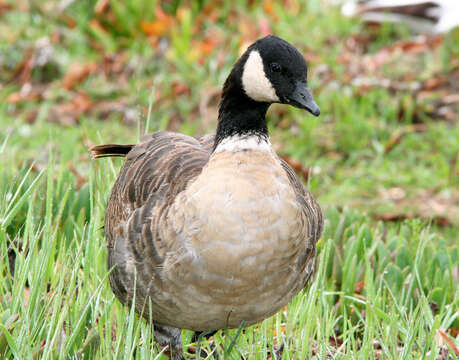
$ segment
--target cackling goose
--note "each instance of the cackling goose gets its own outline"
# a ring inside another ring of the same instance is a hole
[[[276,313],[304,288],[314,271],[316,243],[321,234],[323,222],[320,208],[289,165],[277,156],[270,144],[265,116],[271,103],[289,104],[318,116],[320,111],[306,85],[307,65],[302,55],[289,43],[275,36],[268,36],[253,43],[236,63],[224,85],[220,106],[216,134],[196,138],[173,132],[159,132],[143,137],[139,145],[99,145],[91,149],[94,157],[125,156],[126,160],[112,190],[107,207],[105,221],[111,287],[120,301],[129,306],[135,300],[135,311],[154,322],[156,342],[169,346],[174,359],[182,359],[181,328],[202,331],[235,328],[256,323]]]

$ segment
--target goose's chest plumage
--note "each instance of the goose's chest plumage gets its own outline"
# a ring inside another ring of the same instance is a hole
[[[300,260],[307,249],[306,224],[303,212],[288,178],[277,157],[272,152],[248,150],[234,153],[226,152],[214,153],[201,173],[174,202],[169,211],[166,237],[175,237],[181,248],[165,265],[171,285],[170,290],[184,317],[188,314],[191,318],[182,320],[194,324],[194,328],[203,329],[238,326],[243,319],[246,324],[259,321],[275,312],[288,302],[302,284],[304,265]],[[206,316],[199,318],[200,308],[206,308]],[[180,283],[187,286],[173,286]]]
[[[192,251],[197,251],[210,262],[218,256],[226,260],[219,264],[233,268],[238,263],[259,253],[267,253],[270,246],[280,251],[292,234],[292,227],[297,222],[300,215],[300,208],[293,190],[284,171],[272,153],[248,150],[235,153],[225,152],[214,154],[201,174],[177,200],[172,210],[180,219],[177,223],[184,221],[185,232],[190,235],[184,246]]]

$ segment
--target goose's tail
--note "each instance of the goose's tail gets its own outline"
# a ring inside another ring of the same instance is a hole
[[[94,159],[106,157],[125,157],[135,145],[128,145],[108,144],[103,145],[98,145],[90,147],[90,151]]]

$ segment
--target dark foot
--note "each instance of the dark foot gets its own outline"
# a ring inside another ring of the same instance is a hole
[[[273,359],[277,360],[281,360],[282,358],[284,347],[284,343],[282,342],[280,346],[277,347],[273,346]]]
[[[164,354],[168,354],[171,359],[176,360],[184,360],[182,344],[181,329],[164,325],[154,324],[154,336],[155,340],[160,347],[161,348],[168,346],[168,350]]]
[[[206,358],[209,354],[204,350],[201,347],[201,343],[203,339],[209,340],[209,338],[216,334],[219,330],[216,330],[212,331],[198,331],[194,332],[193,336],[191,341],[197,343],[197,347],[193,347],[194,349],[194,353],[196,353],[199,348],[200,352],[200,357]],[[209,344],[211,351],[212,354],[213,352],[213,358],[217,360],[219,359],[218,355],[216,351],[216,345],[212,343]],[[189,349],[190,352],[190,346],[188,349]]]
[[[194,342],[198,342],[199,337],[204,338],[207,340],[218,332],[218,330],[214,330],[212,331],[195,331],[194,333],[191,341]]]
[[[282,343],[279,347],[275,348],[274,349],[275,356],[277,360],[281,360],[282,358],[284,347],[284,343]]]
[[[196,355],[195,354],[197,353],[198,349],[198,347],[196,346],[188,346],[187,351],[188,353]],[[208,354],[204,349],[200,348],[199,349],[200,352],[199,357],[203,359],[207,358]]]

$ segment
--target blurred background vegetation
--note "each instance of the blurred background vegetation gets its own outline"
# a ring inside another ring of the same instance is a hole
[[[130,315],[128,326],[106,283],[104,241],[101,229],[106,199],[121,161],[93,163],[86,148],[97,143],[135,143],[141,133],[167,129],[194,135],[215,131],[221,86],[238,56],[257,38],[273,33],[295,45],[309,62],[309,83],[322,112],[318,119],[290,107],[272,105],[267,116],[274,149],[293,166],[326,212],[326,229],[318,249],[326,255],[314,289],[328,300],[296,300],[288,312],[275,316],[275,332],[269,322],[262,345],[256,348],[262,359],[271,356],[264,346],[279,334],[295,336],[307,321],[325,324],[322,332],[311,325],[299,340],[286,341],[286,359],[301,355],[356,352],[389,357],[400,353],[401,337],[417,344],[416,356],[439,353],[430,351],[444,345],[441,329],[450,340],[458,336],[458,312],[459,254],[457,236],[459,221],[459,29],[440,35],[416,35],[403,25],[382,24],[369,26],[341,14],[340,7],[328,1],[266,0],[238,1],[204,0],[197,1],[97,0],[0,0],[0,202],[1,270],[5,277],[0,286],[1,321],[0,354],[11,356],[67,356],[147,356],[133,350],[150,330]],[[396,324],[394,334],[378,329],[366,334],[366,296],[381,304],[381,314],[376,312],[374,323]],[[107,316],[118,308],[117,337],[106,339]],[[295,322],[288,314],[305,313],[300,309],[312,311],[320,318]],[[370,336],[389,345],[374,349]],[[246,354],[255,349],[244,343],[240,352]],[[410,325],[414,315],[420,318],[421,325]],[[21,335],[31,340],[30,346],[22,342]],[[413,326],[418,340],[410,338]],[[321,343],[307,342],[306,335]],[[374,288],[366,289],[370,278]]]

